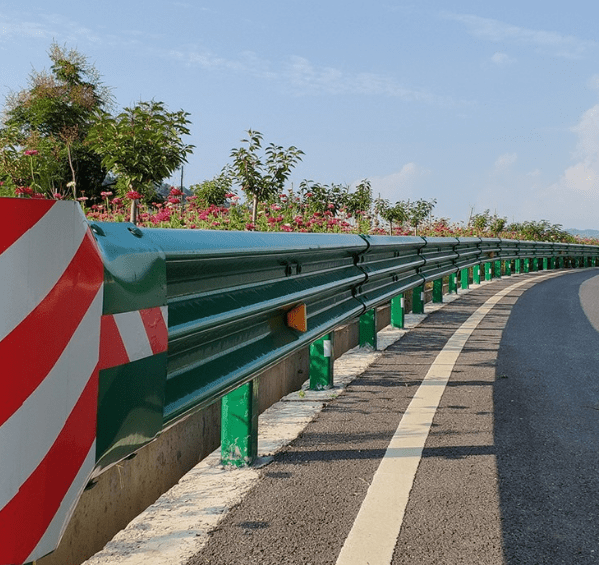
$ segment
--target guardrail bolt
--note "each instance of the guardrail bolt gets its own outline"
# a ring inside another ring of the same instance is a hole
[[[310,346],[310,365],[309,370],[310,390],[323,390],[333,387],[334,383],[334,362],[333,333],[326,335],[312,343]]]
[[[258,381],[255,379],[235,389],[223,397],[221,403],[221,465],[230,466],[240,467],[250,465],[257,458],[258,446]]]
[[[405,306],[404,297],[403,293],[391,299],[391,326],[395,328],[404,328],[405,316]]]
[[[359,323],[359,343],[360,347],[369,346],[376,351],[377,347],[377,316],[376,309],[371,309],[360,316]]]

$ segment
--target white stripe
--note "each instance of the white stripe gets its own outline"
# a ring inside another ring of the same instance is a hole
[[[115,313],[114,318],[130,361],[131,362],[147,357],[152,356],[153,352],[139,311],[134,311],[116,314]]]
[[[88,229],[87,223],[78,202],[57,202],[31,229],[24,234],[10,247],[0,255],[0,325],[0,342],[22,322],[53,288],[66,269],[76,253]]]
[[[91,376],[99,358],[100,321],[102,309],[103,289],[101,286],[95,298],[62,354],[45,379],[23,404],[0,428],[0,510],[15,496],[21,486],[39,465],[56,440]]]
[[[96,446],[95,440],[83,463],[61,503],[60,507],[49,525],[46,531],[31,554],[26,560],[26,562],[32,562],[44,556],[50,552],[56,549],[79,500],[80,496],[88,482],[95,464]]]
[[[166,327],[168,328],[168,305],[166,305],[160,307],[161,313]]]
[[[362,505],[335,565],[390,565],[420,459],[438,406],[457,359],[468,339],[474,330],[501,298],[520,286],[532,282],[536,283],[545,278],[557,275],[552,273],[532,280],[528,279],[510,286],[490,298],[469,317],[448,341],[433,363],[403,416],[372,481]]]

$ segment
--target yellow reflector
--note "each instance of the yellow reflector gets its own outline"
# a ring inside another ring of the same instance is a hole
[[[286,320],[287,326],[293,329],[303,332],[307,332],[307,321],[306,304],[302,303],[297,306],[288,312],[287,311]]]

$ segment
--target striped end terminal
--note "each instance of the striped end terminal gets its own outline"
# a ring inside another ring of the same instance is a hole
[[[98,248],[79,205],[71,202],[2,198],[0,202],[7,219],[0,226],[0,356],[4,364],[1,376],[3,399],[0,411],[0,565],[21,564],[39,559],[57,547],[66,525],[95,465],[96,424],[98,388],[100,329],[102,312],[104,269]]]

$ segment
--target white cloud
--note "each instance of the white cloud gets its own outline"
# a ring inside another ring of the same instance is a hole
[[[597,45],[594,41],[581,39],[574,36],[551,31],[530,29],[513,25],[497,20],[466,14],[443,13],[442,16],[448,19],[462,23],[467,27],[472,35],[478,38],[497,43],[503,42],[529,45],[540,51],[560,57],[574,58],[582,56],[584,52]]]
[[[382,198],[390,200],[393,203],[400,200],[419,198],[423,195],[417,194],[421,181],[423,181],[430,175],[431,171],[423,168],[413,162],[406,164],[397,172],[381,177],[373,177],[369,178],[372,187],[372,191],[375,198],[380,194]]]
[[[495,65],[503,67],[504,66],[510,65],[514,60],[507,55],[507,54],[500,52],[496,52],[491,58],[491,60]]]
[[[494,166],[496,171],[504,171],[510,168],[517,160],[517,153],[507,153],[498,157],[495,162]]]

